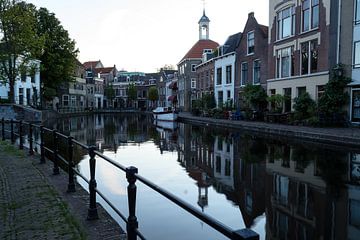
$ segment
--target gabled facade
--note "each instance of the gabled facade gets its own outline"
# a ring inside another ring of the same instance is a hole
[[[293,99],[298,96],[307,91],[315,101],[323,94],[325,85],[329,80],[329,71],[338,63],[339,53],[339,6],[340,1],[330,0],[306,0],[302,1],[292,0],[287,1],[279,0],[270,0],[269,3],[269,56],[268,60],[269,64],[268,74],[267,89],[268,95],[279,94],[288,96],[291,100],[285,102],[283,111],[287,112],[293,110]]]
[[[105,68],[104,67],[100,60],[98,61],[91,61],[83,63],[86,73],[86,77],[85,75],[87,87],[87,107],[90,108],[103,108],[104,106],[104,79],[100,77],[100,75],[97,71],[97,69],[101,68]]]
[[[234,103],[235,95],[235,72],[236,54],[235,50],[238,45],[242,35],[242,33],[238,33],[233,35],[229,36],[224,45],[220,46],[218,50],[218,55],[214,60],[214,88],[214,94],[217,107],[222,107],[225,102],[229,101]]]
[[[254,13],[252,12],[248,14],[248,19],[243,31],[238,45],[235,50],[236,54],[236,66],[235,89],[235,102],[237,107],[242,107],[242,101],[243,97],[242,95],[243,89],[247,84],[260,85],[266,90],[266,81],[268,77],[268,27],[259,24],[255,18]]]
[[[213,53],[203,53],[202,63],[196,66],[196,81],[195,85],[196,93],[195,91],[196,97],[198,100],[206,94],[213,94],[214,88],[214,62]]]
[[[203,54],[209,53],[213,53],[213,50],[217,48],[219,44],[209,39],[209,25],[210,21],[208,17],[206,16],[204,11],[203,15],[199,21],[199,39],[191,49],[187,53],[178,64],[178,86],[179,88],[177,97],[180,109],[186,111],[191,110],[191,104],[196,98],[196,82],[197,76],[195,67],[201,63]]]

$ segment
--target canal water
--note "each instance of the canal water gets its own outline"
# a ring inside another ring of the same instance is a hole
[[[360,150],[303,142],[296,139],[285,139],[223,128],[201,127],[189,124],[179,123],[174,130],[166,130],[154,126],[150,115],[120,114],[116,115],[97,115],[60,119],[52,126],[86,144],[95,145],[106,155],[123,165],[137,167],[141,175],[174,194],[205,213],[234,229],[250,228],[259,233],[262,239],[358,239],[360,232]],[[147,239],[195,240],[202,239],[227,239],[216,231],[150,189],[138,182],[137,207],[136,212],[139,223],[139,229]],[[126,192],[127,182],[124,173],[98,158],[96,173],[98,187],[126,217],[128,213]],[[89,176],[88,156],[85,151],[75,150],[75,156],[78,163],[77,167],[85,176]],[[121,219],[98,197],[99,201],[124,228],[125,226]],[[85,183],[78,178],[79,183],[87,188]]]

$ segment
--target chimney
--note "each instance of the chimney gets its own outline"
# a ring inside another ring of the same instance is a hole
[[[251,12],[248,14],[248,18],[253,17],[254,17],[254,12]]]

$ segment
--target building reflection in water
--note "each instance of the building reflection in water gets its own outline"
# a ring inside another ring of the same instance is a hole
[[[148,142],[153,142],[158,148],[160,152],[177,152],[178,162],[196,182],[198,193],[197,203],[200,209],[205,212],[212,199],[209,199],[209,188],[213,188],[220,194],[224,194],[229,201],[238,208],[246,227],[250,228],[256,226],[257,219],[266,216],[266,223],[263,227],[267,239],[358,239],[360,232],[360,151],[346,150],[338,150],[334,147],[311,144],[303,144],[282,139],[274,139],[222,129],[218,130],[179,123],[177,129],[171,130],[166,130],[152,126],[150,115],[121,114],[123,115],[99,115],[62,119],[52,125],[56,127],[65,133],[69,133],[78,140],[89,145],[95,145],[102,150],[117,151],[123,146]]]

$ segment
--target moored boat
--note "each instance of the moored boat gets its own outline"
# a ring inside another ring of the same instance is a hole
[[[176,121],[178,117],[178,112],[174,109],[171,107],[158,107],[152,111],[153,113],[154,118],[155,122],[158,121]]]

